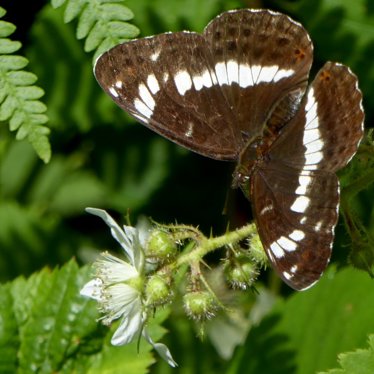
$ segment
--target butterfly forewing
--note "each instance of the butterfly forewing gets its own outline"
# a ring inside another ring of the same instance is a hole
[[[195,33],[182,32],[178,33],[167,33],[122,44],[115,47],[101,56],[95,65],[95,75],[101,85],[118,105],[149,127],[168,138],[197,152],[216,159],[236,159],[239,147],[234,136],[233,126],[235,122],[235,117],[221,91],[214,71],[212,67],[211,56],[206,42],[202,36]]]
[[[231,106],[237,114],[239,121],[236,125],[235,130],[246,134],[248,139],[262,135],[264,124],[274,109],[281,100],[286,100],[287,106],[281,106],[287,109],[284,113],[279,112],[277,122],[282,124],[293,115],[306,88],[309,72],[312,62],[312,43],[305,29],[285,15],[265,10],[243,10],[227,12],[214,19],[206,28],[204,34],[211,47],[217,77],[224,93]],[[296,104],[290,106],[290,101]]]
[[[277,126],[292,116],[305,89],[312,58],[312,42],[303,27],[284,15],[268,11],[241,10],[224,13],[209,24],[202,35],[188,32],[167,33],[118,45],[101,56],[95,66],[95,75],[101,85],[117,104],[147,126],[174,141],[206,156],[218,159],[235,160],[249,139],[261,135],[266,121],[281,100],[286,101],[287,105],[278,106],[288,109],[284,112],[276,111]]]
[[[346,164],[356,151],[363,134],[363,122],[364,116],[361,104],[361,94],[357,86],[357,79],[346,67],[339,64],[327,63],[318,74],[303,101],[300,109],[278,138],[274,142],[264,161],[260,163],[252,179],[251,197],[260,236],[270,260],[281,277],[292,287],[299,290],[308,288],[320,278],[330,258],[334,234],[334,229],[338,219],[339,193],[339,182],[334,172]]]

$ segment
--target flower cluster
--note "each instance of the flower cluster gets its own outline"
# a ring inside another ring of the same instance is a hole
[[[202,330],[206,321],[214,317],[218,310],[226,309],[205,277],[205,269],[201,269],[202,259],[210,251],[220,248],[226,248],[227,256],[223,267],[226,278],[233,288],[245,289],[252,286],[258,275],[258,265],[264,263],[262,248],[253,249],[242,248],[240,243],[248,237],[252,238],[250,247],[256,247],[254,225],[250,225],[216,238],[207,238],[196,228],[183,225],[155,225],[151,228],[143,225],[137,228],[126,226],[120,227],[106,211],[87,207],[89,213],[99,216],[109,227],[114,238],[124,250],[125,260],[120,259],[106,252],[102,253],[94,264],[96,271],[94,278],[87,283],[81,291],[82,295],[97,300],[103,324],[109,325],[116,320],[121,321],[111,340],[112,345],[126,345],[142,336],[149,342],[164,360],[173,367],[177,366],[166,345],[153,342],[147,330],[147,323],[155,309],[163,306],[170,302],[174,295],[173,286],[177,286],[176,274],[181,266],[188,265],[187,280],[183,297],[184,311]]]
[[[154,343],[147,331],[146,324],[148,315],[142,291],[144,286],[144,247],[146,234],[132,227],[124,226],[123,231],[108,213],[101,209],[88,208],[87,211],[102,218],[110,228],[112,235],[122,247],[128,261],[124,261],[105,252],[95,263],[96,273],[95,278],[88,282],[81,291],[81,295],[89,297],[99,302],[99,309],[103,313],[102,322],[107,325],[111,324],[115,319],[122,319],[111,340],[112,345],[124,345],[133,342],[140,333],[168,363],[173,367],[177,366],[167,346],[161,343]]]

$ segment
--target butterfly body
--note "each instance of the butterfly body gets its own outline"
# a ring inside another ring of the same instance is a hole
[[[344,65],[330,62],[326,63],[308,88],[309,71],[312,63],[313,46],[308,34],[302,26],[285,15],[267,10],[242,9],[223,13],[210,22],[202,34],[190,32],[167,33],[133,41],[116,46],[98,58],[95,67],[95,76],[102,87],[118,105],[146,126],[178,144],[210,158],[238,162],[233,177],[233,186],[240,187],[251,202],[260,238],[271,263],[283,280],[295,290],[307,289],[319,279],[330,259],[335,227],[338,218],[339,184],[335,172],[347,164],[356,151],[363,134],[364,115],[361,103],[362,96],[357,83],[357,77]]]

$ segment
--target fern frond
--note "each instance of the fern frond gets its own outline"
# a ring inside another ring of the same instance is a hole
[[[26,138],[32,145],[38,155],[44,162],[48,162],[51,156],[51,149],[48,137],[50,131],[47,127],[43,126],[48,120],[46,113],[46,107],[39,99],[44,95],[44,91],[39,87],[34,85],[37,80],[36,75],[30,72],[22,70],[28,64],[28,60],[22,56],[12,54],[20,49],[22,45],[17,41],[13,41],[7,38],[15,31],[16,27],[11,23],[0,20],[0,121],[8,121],[10,130],[17,131],[16,139],[20,140]],[[6,14],[5,9],[0,7],[0,19]]]
[[[87,53],[95,50],[94,57],[94,62],[99,55],[112,47],[135,37],[139,34],[138,28],[127,22],[133,18],[133,12],[122,4],[123,0],[51,0],[52,5],[55,9],[65,4],[64,21],[67,23],[78,17],[78,24],[76,33],[77,39],[86,39],[84,48]]]

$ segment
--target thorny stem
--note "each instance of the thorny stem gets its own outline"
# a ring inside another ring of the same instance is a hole
[[[151,220],[151,221],[155,226],[160,228],[161,229],[165,229],[169,231],[172,229],[171,233],[174,240],[177,241],[181,240],[190,239],[195,240],[193,241],[198,242],[204,238],[203,234],[196,228],[192,226],[186,225],[161,224]]]
[[[234,231],[230,232],[218,237],[214,238],[207,238],[203,237],[199,243],[199,245],[191,251],[179,257],[175,264],[178,267],[185,263],[189,264],[201,261],[202,258],[209,253],[217,249],[230,244],[238,242],[247,238],[254,234],[256,232],[255,225],[252,223]]]

